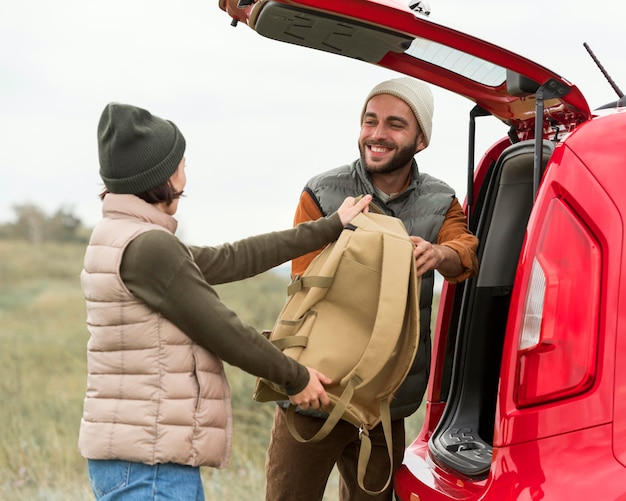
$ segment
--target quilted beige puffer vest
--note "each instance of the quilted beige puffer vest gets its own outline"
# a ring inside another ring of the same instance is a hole
[[[79,437],[79,449],[82,456],[91,459],[119,459],[150,464],[171,462],[185,465],[223,467],[229,460],[232,433],[230,392],[221,361],[211,353],[197,345],[174,325],[139,301],[124,286],[119,273],[124,248],[138,235],[149,230],[158,229],[173,232],[177,226],[174,219],[132,195],[109,195],[105,198],[103,208],[104,219],[94,229],[85,257],[81,280],[87,307],[87,323],[90,336],[88,344],[88,383]]]

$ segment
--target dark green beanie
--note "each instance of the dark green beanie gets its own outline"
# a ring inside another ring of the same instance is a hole
[[[180,131],[173,122],[155,116],[146,110],[134,106],[110,102],[105,108],[101,116],[98,127],[98,146],[100,165],[100,175],[106,187],[111,193],[122,194],[140,194],[165,183],[175,172],[183,157],[186,143]]]

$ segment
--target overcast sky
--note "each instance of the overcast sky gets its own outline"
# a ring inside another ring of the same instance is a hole
[[[380,81],[399,75],[369,64],[265,39],[242,24],[234,28],[215,0],[18,0],[0,0],[0,223],[14,219],[13,206],[32,202],[50,215],[62,207],[70,209],[89,227],[100,219],[100,211],[96,127],[102,109],[110,101],[131,103],[175,122],[185,135],[188,185],[178,213],[180,238],[191,244],[216,244],[261,232],[289,227],[302,186],[310,176],[356,159],[360,111],[368,91]],[[623,59],[623,21],[619,2],[578,1],[430,0],[433,20],[467,32],[521,54],[557,72],[580,88],[592,109],[616,99],[616,95],[582,46],[587,41],[621,89],[626,89],[626,66]],[[434,131],[430,147],[416,157],[421,169],[447,181],[464,197],[468,113],[473,104],[435,87]],[[491,123],[479,122],[479,144],[477,152],[506,133],[505,127],[490,118]]]

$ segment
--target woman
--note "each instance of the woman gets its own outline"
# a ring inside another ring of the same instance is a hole
[[[178,222],[173,218],[185,186],[185,140],[175,124],[134,106],[111,103],[104,108],[98,127],[100,174],[106,188],[102,195],[103,219],[95,226],[86,252],[81,280],[87,307],[88,341],[88,382],[79,437],[79,452],[87,459],[93,492],[98,500],[142,500],[147,499],[204,500],[199,466],[223,467],[228,463],[231,441],[231,413],[229,391],[221,360],[257,376],[272,380],[284,388],[296,406],[317,409],[330,403],[322,385],[331,381],[322,374],[287,357],[221,302],[211,285],[248,278],[322,246],[337,238],[344,225],[370,204],[370,195],[356,203],[349,197],[334,215],[288,230],[261,235],[216,247],[186,247],[174,235]]]

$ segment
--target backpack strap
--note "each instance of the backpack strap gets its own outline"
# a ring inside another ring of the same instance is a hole
[[[381,421],[385,438],[388,453],[390,468],[388,477],[383,487],[376,491],[371,491],[364,486],[364,480],[371,453],[371,443],[368,430],[360,429],[360,437],[361,443],[358,460],[357,480],[361,489],[371,495],[376,495],[382,493],[390,484],[393,474],[393,450],[391,420],[390,405],[389,399],[380,401],[381,417]]]
[[[364,480],[371,455],[371,441],[369,437],[369,430],[361,426],[359,430],[359,438],[361,442],[357,466],[357,480],[361,489],[371,495],[381,494],[390,484],[393,474],[393,444],[391,422],[390,399],[380,400],[381,422],[388,453],[390,468],[388,477],[384,485],[378,491],[371,491],[364,486]],[[308,439],[304,438],[295,427],[294,418],[296,406],[291,405],[287,408],[286,417],[286,423],[293,437],[298,441],[303,443],[310,442],[318,442],[327,436],[341,418],[354,392],[354,385],[351,381],[342,394],[340,399],[329,416],[314,436]]]
[[[288,296],[291,296],[304,288],[318,287],[321,288],[329,288],[332,284],[334,277],[322,276],[296,276],[294,280],[288,285],[287,292]]]
[[[357,380],[366,383],[368,379],[367,374],[378,374],[390,358],[396,345],[395,341],[402,333],[409,290],[408,286],[399,293],[396,284],[406,282],[407,275],[412,273],[413,260],[409,259],[406,263],[399,263],[398,258],[403,253],[412,253],[413,246],[412,242],[388,233],[383,233],[383,250],[380,290],[376,320],[367,346],[361,358],[350,373],[346,375],[340,383],[343,387],[348,381]],[[367,223],[360,227],[367,231],[370,220],[363,218]]]

